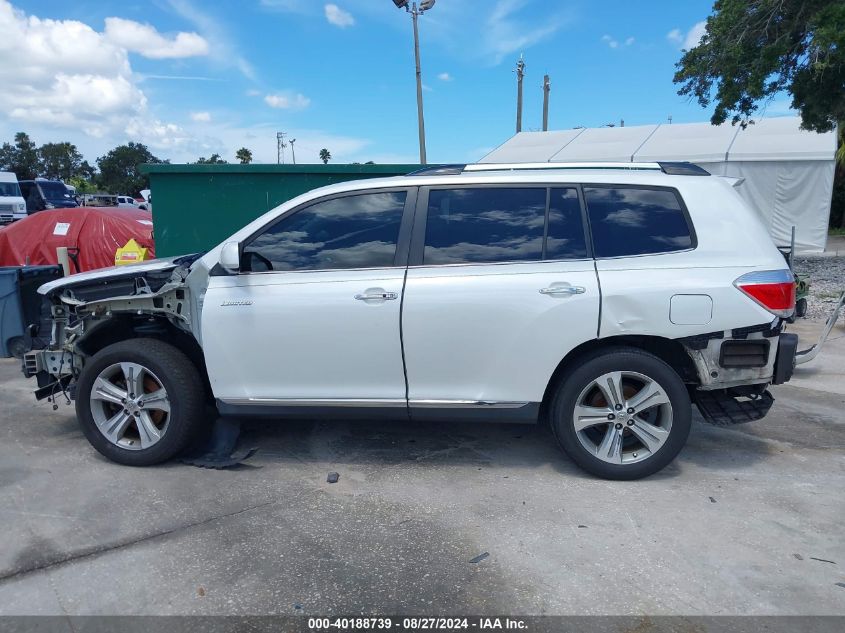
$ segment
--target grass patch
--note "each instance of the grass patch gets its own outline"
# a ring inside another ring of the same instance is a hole
[[[830,228],[829,231],[828,235],[831,236],[845,236],[845,227],[841,227],[839,228]]]

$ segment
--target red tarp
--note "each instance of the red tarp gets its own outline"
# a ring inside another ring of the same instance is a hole
[[[81,207],[40,211],[8,226],[0,229],[0,266],[57,264],[56,248],[61,246],[80,249],[76,259],[80,272],[114,265],[115,252],[133,238],[142,246],[150,249],[146,259],[155,258],[152,234],[152,214],[148,211],[126,208],[102,208]],[[71,269],[75,273],[74,265],[71,261]]]

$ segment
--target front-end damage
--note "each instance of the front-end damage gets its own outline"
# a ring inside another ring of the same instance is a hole
[[[44,293],[45,315],[41,323],[30,326],[33,341],[49,336],[50,343],[44,349],[34,349],[24,355],[23,374],[37,379],[38,387],[35,393],[37,399],[53,399],[60,394],[73,398],[75,383],[87,359],[106,345],[130,334],[173,337],[175,332],[194,339],[194,304],[189,286],[186,282],[194,258],[183,258],[150,270],[142,267],[127,267],[108,274],[80,275],[47,285]]]

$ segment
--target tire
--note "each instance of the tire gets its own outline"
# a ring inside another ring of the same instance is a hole
[[[76,397],[76,412],[82,431],[95,449],[110,460],[124,465],[145,466],[161,463],[173,457],[184,449],[194,436],[204,417],[204,386],[197,369],[183,353],[173,346],[156,339],[141,338],[122,341],[106,347],[93,356],[86,364],[78,379]]]
[[[806,298],[801,298],[796,302],[795,313],[795,317],[800,318],[804,318],[807,313],[807,308],[808,306]]]
[[[620,347],[603,350],[579,359],[576,367],[558,386],[551,408],[551,426],[561,448],[575,463],[588,472],[602,478],[617,480],[633,480],[648,476],[661,470],[673,460],[684,446],[690,432],[692,412],[690,399],[686,388],[676,371],[656,356],[635,348]],[[608,381],[622,385],[622,396],[612,394]]]

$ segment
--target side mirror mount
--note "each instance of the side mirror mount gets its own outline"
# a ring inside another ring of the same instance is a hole
[[[220,255],[219,263],[227,272],[237,273],[240,269],[240,246],[238,242],[231,241],[233,242],[228,242],[223,245]]]

